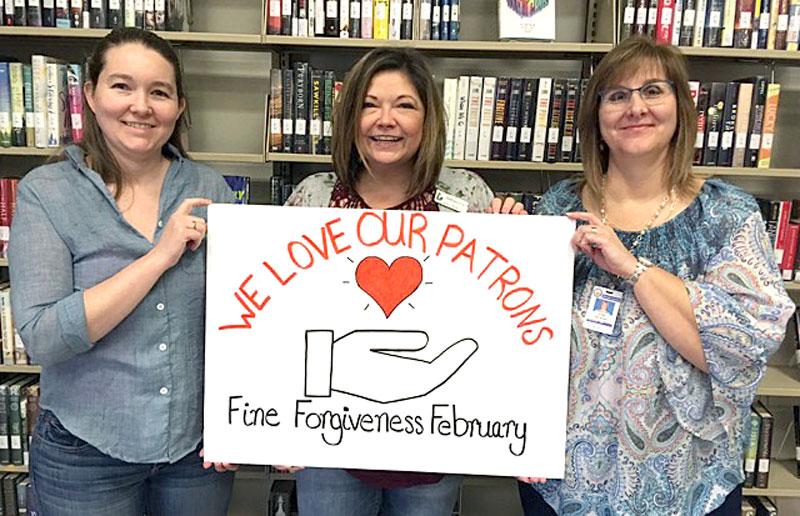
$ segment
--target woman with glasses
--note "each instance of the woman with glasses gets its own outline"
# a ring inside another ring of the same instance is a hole
[[[579,116],[584,176],[556,184],[539,203],[539,213],[565,215],[580,223],[571,242],[579,254],[576,259],[565,478],[537,484],[520,484],[526,514],[740,515],[743,446],[749,435],[749,410],[770,355],[778,348],[794,305],[784,290],[757,204],[749,194],[719,179],[700,180],[692,171],[697,116],[688,85],[685,61],[675,47],[657,45],[643,37],[632,37],[620,44],[602,60],[589,82]],[[600,313],[598,300],[617,304],[612,314]]]

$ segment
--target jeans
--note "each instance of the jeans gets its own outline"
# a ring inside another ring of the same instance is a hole
[[[232,491],[234,472],[218,473],[213,469],[204,470],[197,450],[175,463],[140,464],[127,462],[110,457],[66,430],[52,412],[43,409],[32,440],[30,468],[41,514],[45,516],[99,516],[103,515],[126,516],[159,515],[222,516],[226,514]]]
[[[341,469],[307,468],[296,473],[296,483],[299,511],[299,516],[447,516],[451,514],[458,495],[461,482],[461,475],[445,475],[438,483],[399,488],[379,488],[363,482]]]
[[[524,513],[527,516],[555,516],[557,513],[530,484],[523,482],[519,482],[518,485]],[[741,512],[742,490],[742,485],[738,485],[732,492],[728,494],[722,505],[708,514],[707,516],[740,516]]]

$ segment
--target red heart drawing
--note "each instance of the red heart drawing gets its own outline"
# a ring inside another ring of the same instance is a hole
[[[380,258],[372,256],[364,259],[358,264],[356,271],[356,280],[359,287],[377,302],[388,318],[398,305],[412,294],[418,287],[422,280],[422,266],[416,259],[409,257],[399,257],[389,266]]]

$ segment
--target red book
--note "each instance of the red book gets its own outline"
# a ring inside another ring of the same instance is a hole
[[[268,35],[279,35],[281,31],[281,0],[268,0]],[[287,2],[291,0],[283,0]]]
[[[780,208],[774,248],[776,260],[776,263],[780,266],[783,262],[785,245],[791,209],[791,201],[780,201]]]
[[[655,42],[663,44],[670,44],[671,42],[674,8],[674,0],[658,0],[657,20],[655,38]]]
[[[798,242],[798,238],[800,235],[800,225],[791,223],[788,223],[785,239],[783,260],[780,265],[781,274],[783,279],[787,281],[792,281],[794,277],[794,267]]]
[[[7,251],[10,231],[11,219],[11,207],[12,187],[10,179],[4,178],[0,180],[0,257],[5,258],[7,255]]]

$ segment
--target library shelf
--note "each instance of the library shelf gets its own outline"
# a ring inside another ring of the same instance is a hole
[[[29,469],[28,465],[1,464],[0,465],[0,472],[7,473],[28,473]]]
[[[30,373],[37,374],[41,372],[41,367],[38,365],[26,365],[4,364],[0,364],[0,373]]]
[[[765,488],[747,488],[743,489],[743,494],[747,496],[800,497],[800,479],[797,475],[797,462],[794,460],[778,460],[772,459],[770,462],[769,487]]]
[[[175,43],[200,46],[208,46],[223,49],[259,50],[263,48],[260,34],[220,33],[206,32],[154,31],[160,36]],[[0,36],[6,36],[40,38],[62,38],[66,40],[83,40],[100,39],[109,33],[110,29],[59,28],[51,27],[0,27]]]
[[[693,58],[732,59],[736,60],[740,59],[773,62],[780,62],[784,64],[789,64],[800,65],[800,52],[792,52],[784,50],[750,49],[728,48],[690,47],[677,47],[685,56]]]
[[[757,394],[761,396],[790,397],[800,397],[800,368],[792,366],[776,366],[772,365],[767,367],[764,377],[758,387]]]
[[[222,152],[188,151],[187,156],[191,159],[197,161],[213,161],[243,163],[265,163],[265,155],[258,153],[226,153]],[[17,156],[25,156],[34,157],[38,156],[45,157],[55,154],[59,149],[55,148],[21,147],[4,147],[0,149],[0,155]]]

